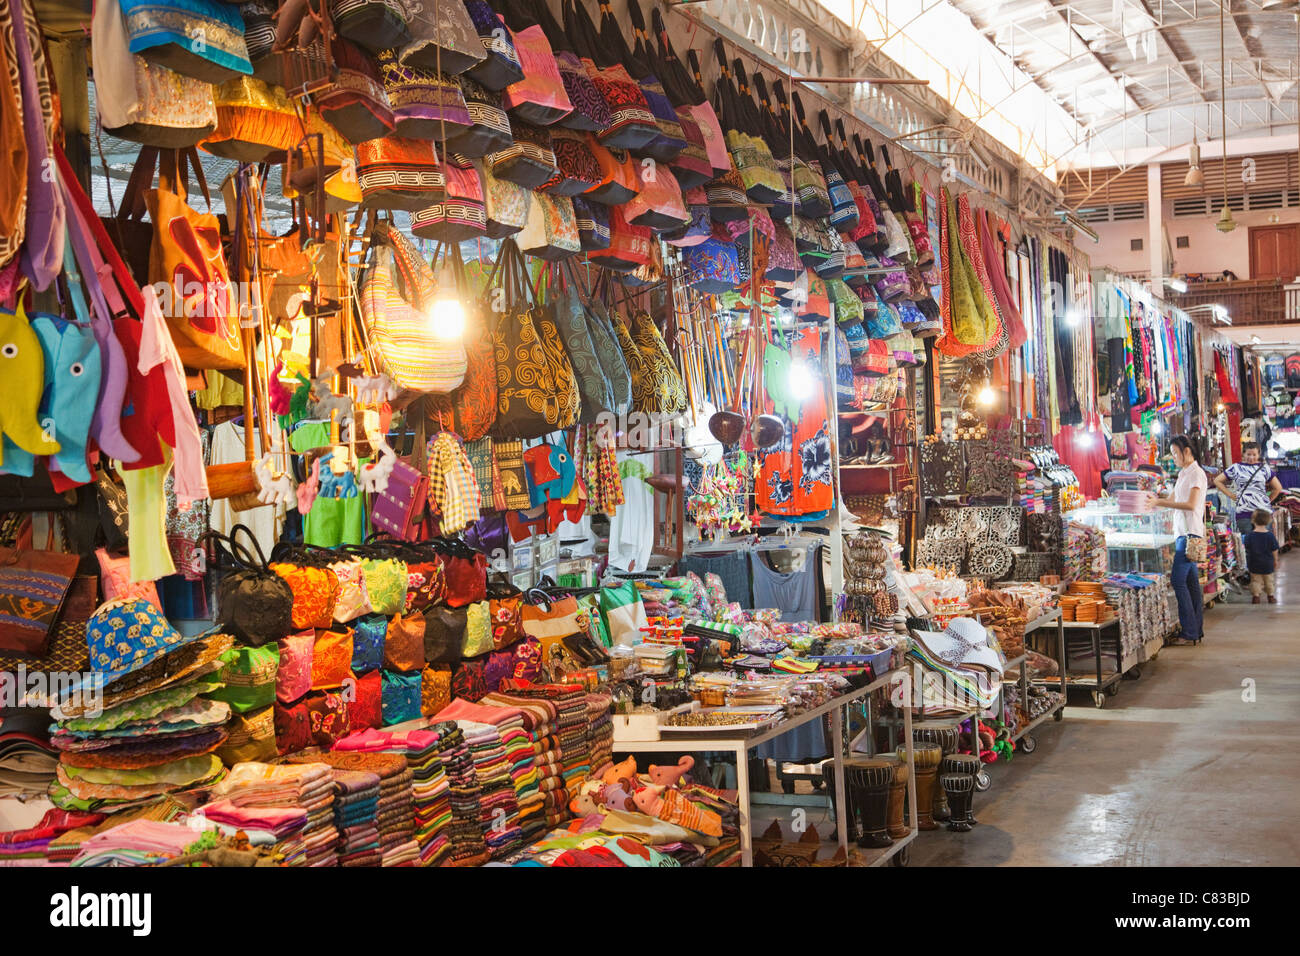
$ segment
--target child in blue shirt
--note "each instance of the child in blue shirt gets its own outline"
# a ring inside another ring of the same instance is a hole
[[[1265,593],[1269,604],[1277,604],[1275,586],[1276,554],[1280,547],[1269,526],[1271,517],[1268,511],[1259,508],[1252,514],[1252,530],[1242,537],[1247,554],[1247,567],[1250,573],[1250,585],[1253,604],[1262,603],[1261,598]]]

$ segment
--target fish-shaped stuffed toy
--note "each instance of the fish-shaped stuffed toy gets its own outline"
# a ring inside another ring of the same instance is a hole
[[[33,455],[52,455],[61,451],[61,445],[41,424],[38,414],[45,383],[45,361],[40,339],[27,318],[20,301],[16,312],[0,309],[0,375],[6,384],[0,404],[0,433],[17,447]],[[0,445],[0,467],[6,467],[4,448]]]
[[[54,436],[62,448],[52,457],[55,468],[76,482],[88,483],[93,479],[87,461],[87,446],[102,374],[101,352],[93,330],[55,316],[41,315],[32,320],[32,324],[40,339],[44,351],[46,392],[40,407],[41,419],[52,423]]]

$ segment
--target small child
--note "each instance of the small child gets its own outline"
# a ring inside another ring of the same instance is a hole
[[[1244,544],[1247,554],[1247,567],[1250,573],[1250,586],[1253,604],[1261,604],[1261,596],[1266,593],[1269,604],[1277,604],[1275,588],[1275,556],[1280,546],[1269,527],[1271,515],[1267,510],[1257,509],[1252,513],[1252,530],[1244,536]]]

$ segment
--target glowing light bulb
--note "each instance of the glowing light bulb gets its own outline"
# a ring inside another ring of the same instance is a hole
[[[1152,423],[1151,430],[1152,434],[1157,436],[1163,433],[1163,426],[1161,422],[1157,421]]]
[[[791,364],[788,375],[788,388],[791,397],[801,403],[814,395],[816,383],[814,378],[805,364],[801,362],[796,362]]]
[[[430,315],[430,319],[432,330],[435,336],[441,339],[453,339],[460,338],[463,334],[465,326],[465,311],[458,298],[448,297],[435,300]]]
[[[1094,436],[1091,431],[1078,433],[1076,440],[1077,444],[1083,447],[1090,447]]]
[[[992,406],[996,400],[996,393],[989,385],[985,385],[978,394],[977,399],[980,404],[986,406]]]

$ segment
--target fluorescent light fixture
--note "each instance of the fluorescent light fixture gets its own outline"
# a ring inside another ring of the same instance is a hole
[[[1175,292],[1181,294],[1185,293],[1189,290],[1186,281],[1178,277],[1168,277],[1164,280],[1164,284]]]

